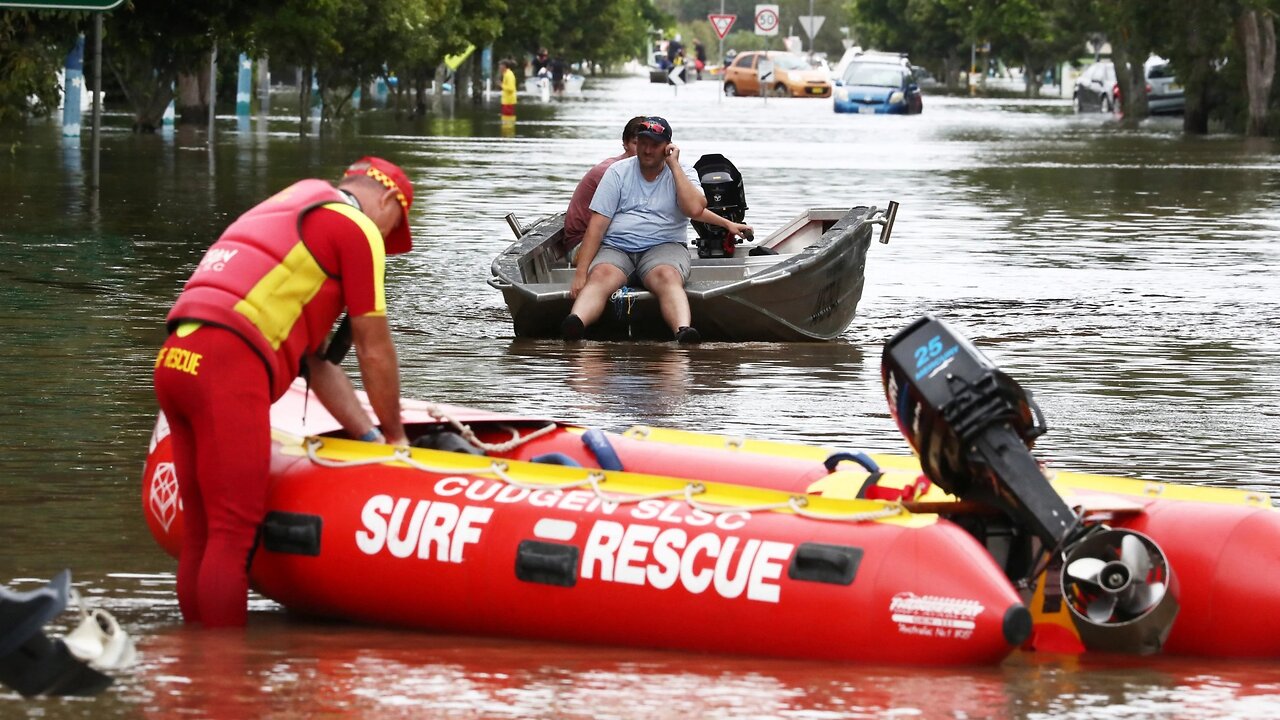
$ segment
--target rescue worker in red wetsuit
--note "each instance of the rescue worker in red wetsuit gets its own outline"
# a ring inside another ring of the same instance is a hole
[[[401,418],[398,362],[387,319],[384,292],[384,256],[411,250],[408,214],[413,198],[412,185],[399,167],[380,158],[366,157],[349,166],[337,187],[317,178],[299,181],[238,217],[206,252],[166,319],[169,334],[154,365],[154,388],[170,428],[185,525],[176,590],[184,620],[210,627],[243,626],[247,618],[248,567],[258,527],[265,514],[270,451],[269,408],[304,371],[317,398],[354,438],[407,446]],[[352,383],[342,368],[320,356],[329,332],[344,307],[349,316],[363,384],[379,425],[375,426],[358,401]]]

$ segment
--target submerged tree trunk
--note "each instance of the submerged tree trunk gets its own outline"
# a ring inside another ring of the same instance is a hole
[[[414,107],[412,115],[416,117],[425,115],[427,111],[427,88],[429,81],[426,72],[416,73],[414,80]]]
[[[945,84],[948,91],[955,91],[959,89],[960,60],[956,57],[952,55],[943,59]]]
[[[181,124],[203,125],[207,123],[209,103],[209,72],[186,73],[180,72],[177,78],[177,85],[175,103],[175,123]],[[208,67],[207,56],[204,67]]]
[[[1145,83],[1144,59],[1147,54],[1144,48],[1131,45],[1127,32],[1116,33],[1111,40],[1113,62],[1120,94],[1121,107],[1117,108],[1123,113],[1123,125],[1135,128],[1148,114],[1148,107]]]
[[[1276,47],[1275,25],[1272,17],[1260,9],[1244,10],[1236,19],[1237,37],[1244,51],[1247,105],[1246,135],[1261,136],[1266,134],[1268,107],[1272,84],[1275,73]]]
[[[1183,125],[1184,132],[1195,134],[1207,134],[1210,108],[1209,84],[1214,74],[1209,53],[1205,48],[1204,33],[1193,23],[1188,32],[1188,45],[1192,59],[1189,67],[1185,69],[1179,67],[1178,72],[1187,75],[1183,80],[1185,99]]]
[[[1043,86],[1043,80],[1044,68],[1033,61],[1028,54],[1024,59],[1023,69],[1024,73],[1025,93],[1025,97],[1033,99],[1039,97]]]
[[[460,64],[454,72],[453,89],[456,102],[460,102],[468,98],[470,93],[470,68],[475,53]]]
[[[306,135],[311,111],[311,89],[314,71],[309,65],[302,70],[299,85],[299,96],[300,100],[299,115],[299,135]]]
[[[105,60],[123,91],[134,112],[133,128],[135,132],[155,132],[162,125],[165,110],[174,96],[175,75],[152,68],[149,63],[140,62],[137,58],[127,56]]]

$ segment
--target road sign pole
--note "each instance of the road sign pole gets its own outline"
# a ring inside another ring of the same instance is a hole
[[[766,48],[763,62],[768,62],[771,66],[767,69],[772,70],[769,54],[771,45],[771,38],[778,34],[779,20],[779,6],[775,4],[760,4],[755,6],[754,25],[756,35],[766,36]],[[768,89],[762,76],[759,85],[759,92],[767,106]],[[759,73],[759,64],[757,72]]]
[[[724,39],[736,19],[736,15],[728,15],[723,13],[724,0],[721,0],[721,14],[709,14],[708,17],[714,31],[719,39],[719,58],[722,68],[722,76],[725,67],[724,62]],[[723,92],[723,80],[721,87]]]
[[[91,186],[93,193],[93,203],[96,207],[97,192],[99,187],[100,151],[100,136],[102,92],[101,88],[102,76],[102,40],[103,28],[102,13],[98,12],[94,14],[94,73],[93,96],[92,139]]]
[[[769,94],[766,87],[763,77],[759,81],[759,92],[762,99],[762,105],[767,106],[767,98]],[[767,61],[771,47],[771,36],[766,36],[765,54],[764,56],[765,60],[757,61],[760,62]]]
[[[809,60],[811,67],[813,63],[814,51],[813,49],[816,32],[811,30],[809,40]],[[810,0],[809,5],[809,16],[812,20],[814,16],[814,0]]]
[[[719,50],[718,59],[722,67],[722,78],[726,69],[724,66],[724,37],[725,33],[718,33],[719,37]],[[725,13],[725,4],[724,0],[721,0],[719,14],[724,15]],[[723,95],[723,88],[724,84],[722,81],[721,86],[721,95]]]

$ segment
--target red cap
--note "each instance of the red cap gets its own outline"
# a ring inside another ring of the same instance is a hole
[[[412,245],[408,215],[413,199],[412,186],[404,172],[396,165],[378,157],[367,156],[358,160],[346,169],[344,177],[358,175],[372,178],[388,188],[397,191],[396,198],[402,208],[402,221],[385,239],[385,249],[388,254],[399,254],[411,251]]]

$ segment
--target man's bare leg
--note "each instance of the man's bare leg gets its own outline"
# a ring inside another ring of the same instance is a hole
[[[658,265],[643,278],[644,285],[658,298],[661,313],[674,335],[679,333],[680,329],[690,326],[691,313],[681,274],[675,267],[668,265]]]
[[[603,263],[590,270],[587,283],[579,293],[571,309],[570,315],[562,326],[562,333],[566,335],[566,339],[579,339],[570,335],[577,333],[580,338],[581,330],[597,321],[602,314],[609,297],[625,284],[627,278],[620,269],[612,265]],[[578,330],[572,320],[575,316],[583,327]]]

